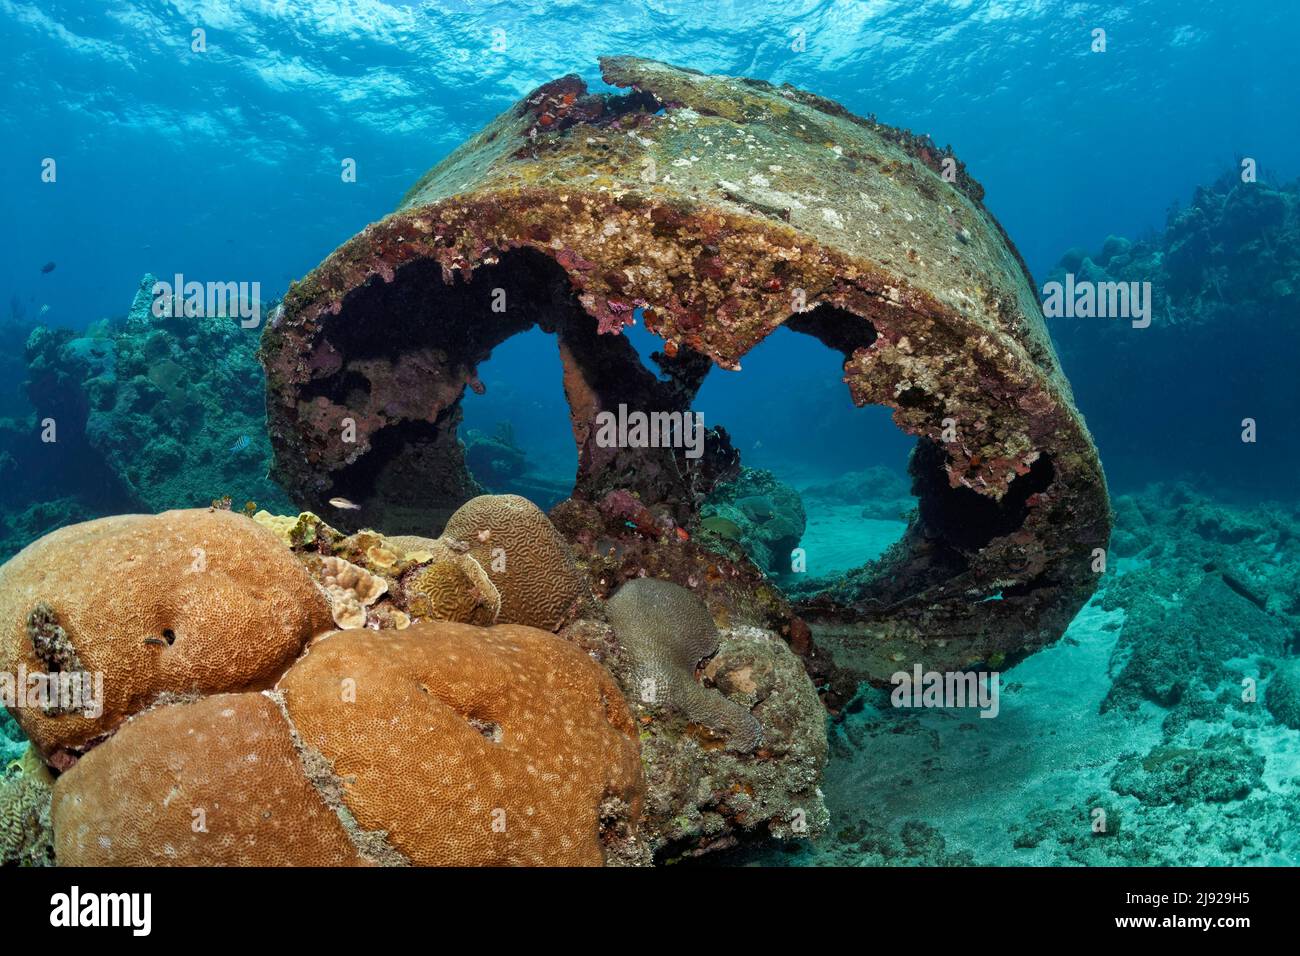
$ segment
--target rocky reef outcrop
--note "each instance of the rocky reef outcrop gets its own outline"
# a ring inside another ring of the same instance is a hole
[[[254,357],[258,333],[241,327],[238,319],[216,316],[153,316],[153,276],[145,275],[124,318],[95,322],[83,331],[36,326],[26,339],[24,393],[32,412],[0,422],[0,473],[4,506],[0,527],[8,554],[59,524],[110,513],[196,507],[226,495],[280,511],[289,510],[289,501],[275,483],[265,477],[270,465],[261,370]]]
[[[1050,331],[1106,460],[1113,481],[1126,485],[1141,484],[1157,475],[1208,481],[1221,488],[1268,498],[1289,495],[1300,467],[1300,449],[1286,426],[1296,407],[1295,358],[1300,345],[1295,319],[1300,296],[1300,183],[1245,182],[1232,170],[1210,185],[1198,187],[1187,206],[1173,206],[1163,231],[1136,240],[1112,235],[1098,251],[1070,250],[1045,280],[1062,282],[1069,273],[1079,282],[1151,284],[1150,327],[1133,329],[1131,322],[1097,318],[1049,319]],[[1253,419],[1258,433],[1253,443],[1242,443],[1243,421]]]

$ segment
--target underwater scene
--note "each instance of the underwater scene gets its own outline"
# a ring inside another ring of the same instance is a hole
[[[1290,3],[1048,0],[552,0],[0,0],[4,257],[0,277],[0,862],[7,866],[1274,867],[1300,864],[1300,93],[1293,76],[1300,12]]]

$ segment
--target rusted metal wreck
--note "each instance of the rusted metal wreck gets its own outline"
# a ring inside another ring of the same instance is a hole
[[[335,495],[360,503],[365,521],[389,533],[436,533],[448,513],[479,490],[465,466],[456,433],[463,389],[479,387],[475,368],[506,338],[536,326],[556,335],[579,456],[574,498],[591,502],[625,488],[688,528],[703,496],[739,459],[720,429],[710,432],[704,457],[691,461],[670,449],[603,449],[593,437],[596,414],[622,405],[649,411],[685,411],[713,365],[735,371],[746,353],[782,324],[844,354],[844,381],[855,403],[888,405],[898,426],[920,440],[909,466],[921,507],[903,539],[880,563],[848,577],[845,587],[793,609],[840,673],[881,682],[916,662],[938,669],[1010,662],[1056,639],[1095,587],[1094,553],[1107,545],[1110,523],[1107,492],[1096,450],[1053,353],[1028,271],[961,163],[928,140],[851,114],[837,104],[799,90],[621,57],[601,61],[604,78],[627,94],[591,94],[576,75],[545,84],[461,146],[415,184],[396,211],[343,244],[288,294],[263,335],[276,474],[303,508],[321,509]],[[652,374],[620,331],[639,309],[662,345]]]

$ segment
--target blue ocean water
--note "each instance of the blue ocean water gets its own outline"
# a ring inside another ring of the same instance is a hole
[[[15,437],[40,415],[29,396],[66,394],[59,363],[75,352],[79,377],[94,380],[107,325],[128,313],[145,275],[258,282],[269,302],[345,240],[393,210],[408,187],[450,151],[540,84],[573,72],[601,91],[598,56],[630,54],[710,72],[791,84],[949,145],[970,171],[1040,287],[1065,273],[1156,282],[1157,322],[1144,332],[1049,317],[1052,336],[1107,473],[1117,521],[1112,553],[1120,576],[1083,609],[1063,640],[1012,671],[1002,721],[970,721],[949,712],[900,716],[869,688],[830,723],[829,834],[813,848],[747,850],[758,863],[1299,863],[1300,710],[1283,704],[1300,630],[1300,445],[1294,432],[1300,407],[1300,194],[1300,91],[1293,76],[1300,16],[1290,3],[1148,0],[1119,4],[1042,0],[790,0],[477,2],[372,0],[0,0],[0,235],[0,404],[5,558],[53,527],[120,510],[160,510],[233,492],[287,512],[293,502],[267,479],[262,393],[248,338],[186,344],[230,369],[225,392],[205,379],[202,402],[223,423],[188,444],[142,454],[148,426],[112,440],[87,423],[83,472],[50,474]],[[811,338],[781,329],[744,358],[742,371],[711,373],[694,405],[708,423],[723,423],[746,462],[804,494],[804,542],[822,582],[878,556],[903,534],[911,505],[905,468],[913,443],[880,407],[855,408],[840,382],[842,358]],[[529,463],[492,490],[521,490],[547,508],[566,497],[577,463],[554,339],[536,329],[505,342],[479,370],[485,391],[464,398],[464,429],[501,437]],[[180,406],[198,385],[182,354],[145,346],[138,370]],[[1072,829],[1098,793],[1138,825],[1108,842],[1077,837]],[[229,453],[218,489],[180,480],[202,443]],[[1269,712],[1222,704],[1243,676],[1277,686]],[[1193,653],[1170,637],[1204,629],[1249,633],[1239,646]],[[828,487],[850,475],[886,475],[870,503]],[[1221,783],[1199,790],[1151,769],[1165,761]],[[639,323],[625,333],[647,358],[658,341]],[[45,348],[39,328],[71,330],[72,347]],[[1245,419],[1257,424],[1260,440],[1243,445]]]
[[[1044,2],[807,2],[448,3],[330,2],[6,2],[0,11],[5,107],[1,120],[5,247],[22,252],[0,262],[0,286],[31,309],[49,304],[52,319],[75,326],[125,310],[140,273],[249,276],[276,290],[311,269],[339,241],[391,209],[414,180],[476,129],[543,81],[574,71],[598,85],[597,56],[628,52],[713,72],[791,83],[952,146],[987,188],[988,202],[1038,277],[1070,246],[1097,247],[1108,234],[1134,236],[1162,226],[1167,208],[1247,154],[1285,181],[1298,173],[1297,91],[1284,77],[1300,31],[1287,4],[1150,0],[1122,5]],[[49,155],[60,162],[60,187],[43,189],[39,161]],[[357,182],[341,183],[338,165],[347,156],[357,161]],[[1089,52],[1094,28],[1107,29],[1107,53]],[[207,53],[191,53],[191,30],[207,30]],[[801,30],[806,49],[792,51]]]

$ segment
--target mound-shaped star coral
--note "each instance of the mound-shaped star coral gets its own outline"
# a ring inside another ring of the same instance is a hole
[[[60,529],[33,543],[0,568],[0,671],[42,673],[69,668],[102,674],[102,714],[94,707],[61,712],[26,706],[15,714],[26,734],[48,760],[81,750],[166,693],[214,693],[266,686],[275,681],[309,639],[332,628],[328,602],[293,554],[284,549],[275,535],[243,515],[207,509],[109,517]]]
[[[759,721],[747,709],[697,682],[696,667],[718,651],[719,641],[716,625],[703,603],[688,590],[670,582],[645,577],[625,583],[609,600],[605,609],[619,641],[634,660],[631,681],[641,702],[679,712],[687,721],[724,735],[732,748],[744,752],[755,750],[763,738]]]
[[[319,750],[345,782],[343,800],[361,828],[386,832],[388,843],[413,863],[427,865],[596,865],[615,855],[625,860],[644,787],[635,728],[621,693],[609,674],[577,648],[551,634],[532,628],[506,625],[485,629],[460,624],[419,622],[397,637],[366,630],[332,633],[316,643],[279,683],[286,709],[304,745]]]
[[[567,544],[541,510],[527,499],[516,495],[482,495],[469,500],[450,516],[443,533],[443,540],[462,543],[483,568],[500,593],[501,605],[497,622],[522,624],[554,631],[574,616],[588,598],[587,587],[575,566]]]
[[[218,694],[196,702],[163,706],[136,716],[56,781],[52,814],[59,865],[230,865],[253,866],[294,865],[339,866],[363,862],[343,823],[312,784],[278,703],[265,693]]]

